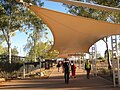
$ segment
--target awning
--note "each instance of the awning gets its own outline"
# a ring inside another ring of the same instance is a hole
[[[32,11],[40,18],[45,22],[50,29],[52,31],[54,39],[54,45],[52,46],[52,50],[56,49],[57,50],[59,51],[61,55],[70,53],[83,52],[89,52],[89,50],[90,46],[94,44],[97,41],[106,36],[114,35],[119,34],[120,34],[120,24],[115,24],[98,20],[96,20],[88,18],[77,16],[70,15],[66,14],[51,10],[43,8],[33,5],[32,5],[29,7],[31,11]]]
[[[66,4],[70,4],[75,6],[79,6],[92,8],[95,9],[108,11],[112,12],[116,12],[120,13],[120,8],[110,7],[96,4],[92,4],[85,2],[78,1],[68,0],[49,0],[51,1],[60,2]]]

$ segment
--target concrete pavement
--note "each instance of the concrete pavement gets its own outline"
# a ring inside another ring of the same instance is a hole
[[[60,72],[58,72],[56,67],[55,66],[52,70],[52,72],[49,77],[50,78],[44,79],[29,79],[17,80],[13,80],[9,82],[3,83],[0,85],[0,89],[3,90],[27,90],[25,89],[30,90],[120,90],[120,88],[119,87],[115,88],[113,87],[113,83],[109,81],[97,76],[98,77],[93,77],[92,75],[90,79],[87,79],[85,75],[85,71],[80,69],[77,69],[77,73],[75,74],[77,74],[76,78],[70,78],[70,80],[69,84],[65,84],[64,81],[63,72],[62,74],[62,70],[61,68]]]

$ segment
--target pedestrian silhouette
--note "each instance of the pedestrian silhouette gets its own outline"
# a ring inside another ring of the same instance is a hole
[[[91,64],[89,60],[88,59],[85,63],[85,69],[87,73],[86,76],[89,80],[90,77],[90,73],[91,69]]]
[[[64,74],[65,82],[67,85],[69,83],[69,79],[70,69],[70,64],[68,59],[66,57],[63,64],[63,70]]]
[[[76,65],[72,60],[71,62],[71,66],[72,78],[76,78]]]
[[[57,67],[58,69],[58,73],[60,71],[61,63],[61,61],[58,61]]]

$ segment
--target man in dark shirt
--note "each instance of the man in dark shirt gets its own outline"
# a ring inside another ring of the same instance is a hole
[[[70,67],[70,64],[68,59],[66,57],[65,60],[63,64],[64,73],[65,83],[69,84],[67,83],[69,83],[69,79],[70,69],[69,71]]]

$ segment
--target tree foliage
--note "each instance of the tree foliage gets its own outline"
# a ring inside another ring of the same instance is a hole
[[[0,55],[4,53],[4,49],[2,45],[0,43]]]
[[[17,0],[3,0],[1,1],[0,2],[0,13],[1,11],[0,20],[0,24],[1,22],[0,29],[1,30],[0,37],[1,39],[6,41],[8,46],[8,50],[9,58],[10,61],[9,61],[11,64],[10,56],[11,58],[11,36],[14,36],[16,31],[18,30],[26,32],[26,29],[28,29],[27,26],[29,27],[30,26],[34,27],[39,28],[38,25],[36,27],[36,23],[37,25],[38,23],[40,27],[41,20],[37,19],[37,17],[29,10],[28,9],[17,2],[15,1]],[[40,1],[42,0],[23,0],[29,3],[33,3],[33,4],[41,6],[42,5],[44,4]]]
[[[41,57],[43,59],[53,59],[57,58],[58,54],[58,51],[54,50],[55,51],[48,51],[51,49],[51,45],[47,42],[42,42],[38,43],[38,45],[36,47],[36,58]],[[29,52],[28,54],[31,61],[34,61],[34,49],[33,51],[34,47],[32,47]]]
[[[4,46],[0,45],[0,55],[8,55],[7,47],[2,47]],[[12,55],[18,55],[19,52],[18,51],[16,47],[14,47],[13,49],[12,47],[11,53],[12,51]]]
[[[16,57],[19,53],[16,47],[15,47],[11,49],[11,55],[16,55]],[[4,47],[4,53],[1,54],[5,55],[8,55],[7,47]]]
[[[64,5],[68,8],[68,12],[74,15],[87,17],[95,19],[100,20],[108,21],[108,18],[115,23],[120,23],[120,14],[112,12],[102,11],[104,10],[98,10],[90,8],[84,7],[78,7],[71,5]],[[119,5],[120,1],[118,0],[86,0],[90,3],[99,4],[99,5],[103,5],[107,6],[120,8],[120,3]],[[84,1],[82,0],[76,0],[79,1]]]

